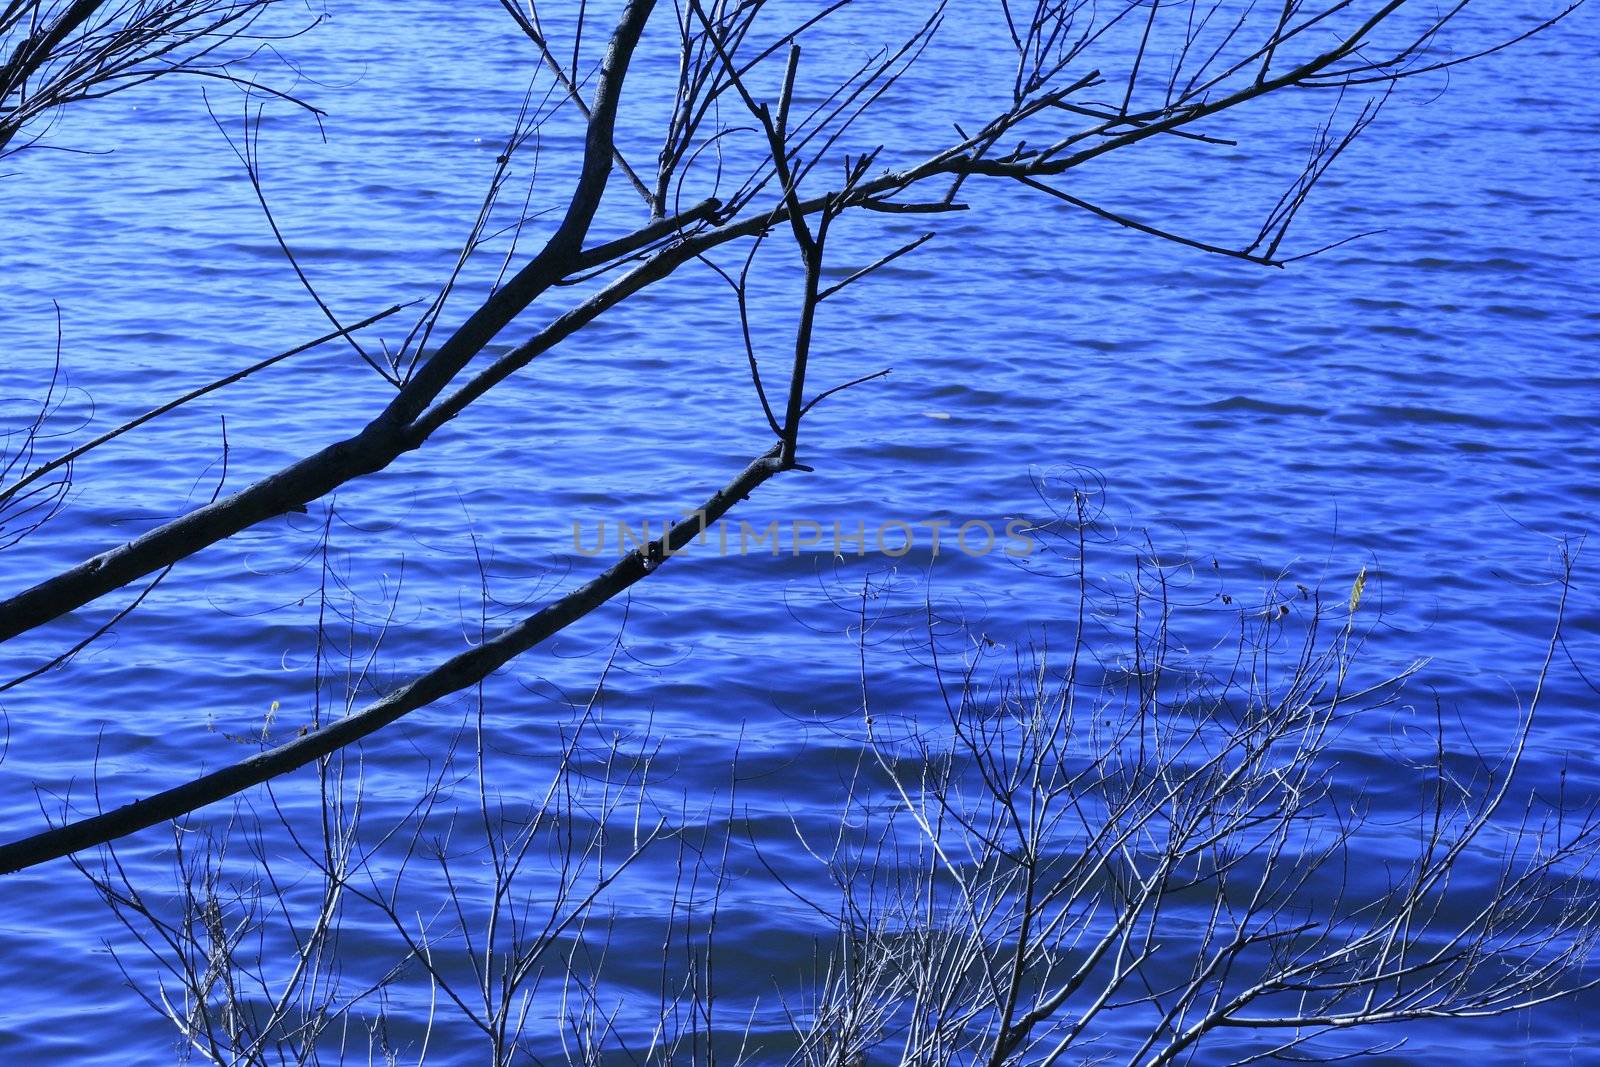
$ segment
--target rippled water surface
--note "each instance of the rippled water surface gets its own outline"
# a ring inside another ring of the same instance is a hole
[[[1584,9],[1550,34],[1399,92],[1306,209],[1293,239],[1305,251],[1366,231],[1380,232],[1280,271],[1207,255],[1122,229],[1024,190],[974,184],[936,240],[825,306],[812,375],[823,386],[892,366],[892,375],[830,399],[807,425],[806,474],[774,479],[736,513],[751,522],[855,524],[1043,520],[1087,486],[1114,540],[1091,556],[1102,589],[1122,589],[1141,543],[1183,568],[1177,622],[1203,635],[1279,577],[1344,595],[1363,566],[1375,617],[1361,669],[1377,674],[1429,659],[1396,715],[1344,734],[1352,775],[1435,705],[1492,747],[1530,698],[1557,614],[1560,540],[1594,533],[1600,508],[1600,250],[1600,17]],[[241,756],[276,701],[280,736],[312,718],[319,592],[330,572],[355,628],[363,699],[475,640],[487,581],[492,626],[598,567],[573,551],[573,524],[660,522],[699,501],[768,445],[726,287],[694,266],[565,343],[387,471],[339,489],[335,506],[267,522],[184,563],[130,616],[66,668],[6,693],[0,817],[9,838],[73,801],[117,803]],[[484,692],[489,738],[513,773],[543,783],[560,733],[611,661],[599,729],[660,745],[661,803],[689,810],[736,808],[777,864],[804,865],[790,824],[822,828],[839,810],[862,696],[854,615],[865,586],[877,620],[865,662],[878,708],[940,716],[921,640],[927,614],[1017,650],[1071,621],[1074,593],[1049,560],[932,551],[925,529],[908,555],[836,558],[831,544],[783,555],[693,553],[495,678]],[[170,81],[79,108],[0,176],[0,256],[8,291],[0,321],[0,395],[9,425],[43,394],[59,332],[67,392],[53,423],[73,441],[327,329],[275,246],[236,154],[248,109],[229,88]],[[269,73],[327,112],[321,123],[280,103],[257,131],[262,182],[280,225],[325,299],[348,320],[431,294],[450,269],[532,76],[532,54],[496,4],[389,4],[328,0],[329,19],[280,48],[303,74]],[[5,592],[135,535],[211,495],[223,470],[232,489],[360,426],[387,389],[348,349],[327,344],[152,425],[79,464],[68,510],[43,533],[0,554]],[[160,1063],[173,1057],[172,1032],[136,998],[102,943],[128,940],[80,877],[60,863],[0,882],[0,1058],[9,1063]],[[1076,191],[1211,241],[1236,241],[1296,173],[1325,97],[1220,122],[1239,147],[1156,146],[1085,170]],[[1600,564],[1580,553],[1528,766],[1531,785],[1589,795],[1600,789]],[[933,144],[1008,76],[988,6],[958,5],[919,70],[855,136]],[[725,894],[723,980],[753,1002],[809,959],[810,915],[747,855]],[[1596,1062],[1581,1003],[1499,1023],[1425,1032],[1392,1062],[1465,1051],[1507,1062]],[[365,746],[369,820],[400,819],[473,707],[453,701],[412,716]],[[649,862],[614,900],[613,953],[654,960],[678,868],[670,856]],[[623,139],[647,158],[675,63],[667,42],[643,50],[629,88]],[[923,231],[922,219],[872,215],[841,230],[839,276]],[[531,210],[557,208],[581,140],[558,120],[542,133]],[[809,49],[838,64],[905,30],[905,6],[884,4]],[[8,646],[7,677],[58,653],[123,605],[105,603]],[[757,340],[775,352],[791,330],[779,249],[756,313]],[[162,886],[170,837],[156,830],[126,844],[123,856],[142,885]],[[389,929],[354,912],[346,947],[358,972],[394,950]],[[464,276],[457,317],[493,278],[510,245],[502,238]],[[412,1033],[428,1011],[427,988],[411,984],[390,1005],[396,1031]],[[1364,786],[1379,821],[1409,804],[1408,782],[1378,777]],[[617,182],[599,226],[612,234],[635,220]],[[291,819],[314,813],[305,781],[279,790]],[[506,332],[510,344],[554,314],[540,304]],[[427,1062],[477,1061],[442,1042]],[[408,326],[385,323],[370,335],[398,345]]]

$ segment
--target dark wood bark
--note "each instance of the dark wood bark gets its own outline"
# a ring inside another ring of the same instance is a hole
[[[186,814],[309,764],[367,736],[411,712],[477,683],[510,661],[571,624],[657,570],[731,508],[783,468],[776,446],[709,498],[691,520],[676,526],[644,548],[626,555],[595,578],[481,644],[442,663],[365,708],[279,746],[122,807],[0,845],[0,874],[8,874],[108,842]]]
[[[614,125],[624,76],[655,0],[632,0],[623,13],[608,48],[589,123],[583,168],[564,220],[539,254],[488,300],[424,363],[391,404],[358,435],[324,448],[240,492],[169,522],[122,546],[97,555],[0,604],[0,643],[11,639],[271,517],[303,507],[352,479],[382,470],[422,440],[405,430],[481,350],[517,315],[545,291],[584,263],[582,244],[604,192],[611,166]]]

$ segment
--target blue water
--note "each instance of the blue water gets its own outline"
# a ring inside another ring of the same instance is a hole
[[[819,388],[891,366],[893,374],[830,399],[806,424],[802,459],[816,471],[774,479],[731,518],[881,527],[884,522],[1047,520],[1089,486],[1102,519],[1090,559],[1103,611],[1120,602],[1146,539],[1177,577],[1176,622],[1201,656],[1241,605],[1300,582],[1341,602],[1364,566],[1372,625],[1357,673],[1375,678],[1427,659],[1399,706],[1340,735],[1341,751],[1378,824],[1407,814],[1412,783],[1371,753],[1396,749],[1439,700],[1458,744],[1501,745],[1533,690],[1560,601],[1559,539],[1594,534],[1600,509],[1600,311],[1600,121],[1590,91],[1600,72],[1600,16],[1582,9],[1552,33],[1398,92],[1305,209],[1291,239],[1303,251],[1374,229],[1382,232],[1280,271],[1210,256],[1122,229],[1022,189],[972,183],[969,213],[936,219],[873,215],[842,225],[836,278],[931,227],[937,239],[826,305],[811,373]],[[274,737],[378,693],[581,580],[599,565],[573,551],[573,526],[662,521],[697,503],[769,444],[725,286],[696,266],[633,300],[539,361],[387,471],[338,490],[336,507],[271,521],[182,563],[130,618],[64,668],[6,693],[0,823],[13,838],[72,804],[117,803],[248,754],[275,702]],[[691,554],[490,680],[481,701],[497,786],[520,804],[541,795],[562,736],[605,674],[591,736],[655,751],[650,801],[682,823],[735,821],[716,942],[728,1032],[781,1033],[782,1000],[813,967],[814,914],[776,882],[766,863],[822,885],[795,837],[835,823],[859,741],[862,673],[882,714],[938,720],[926,627],[957,657],[987,636],[1001,661],[1069,627],[1076,607],[1060,556],[932,554],[925,526],[909,554],[835,558],[830,540],[798,554]],[[67,390],[52,421],[61,447],[327,329],[279,253],[223,130],[241,145],[247,107],[230,89],[171,80],[68,111],[41,146],[7,160],[0,184],[0,259],[10,291],[0,321],[2,417],[13,426],[43,394],[59,326]],[[302,76],[270,63],[265,71],[328,113],[320,122],[281,103],[258,129],[261,176],[277,220],[324,299],[347,320],[432,293],[451,268],[534,70],[531,53],[497,5],[396,5],[328,0],[328,19],[280,47]],[[78,464],[68,507],[44,532],[0,553],[0,590],[13,591],[210,498],[223,472],[233,489],[359,427],[388,394],[348,348],[326,344],[130,435]],[[156,970],[79,875],[59,862],[0,882],[0,1058],[11,1063],[168,1063],[175,1035],[126,983],[153,990]],[[1220,243],[1248,233],[1298,167],[1325,96],[1243,112],[1207,130],[1240,146],[1147,145],[1084,169],[1073,190],[1124,212]],[[1580,553],[1525,772],[1527,787],[1583,799],[1599,791],[1600,562]],[[1009,77],[989,5],[959,3],[917,71],[855,135],[856,143],[938,144]],[[620,880],[588,943],[609,946],[612,1003],[634,1027],[658,1002],[661,944],[684,867],[669,843]],[[1581,1000],[1496,1022],[1414,1029],[1393,1063],[1470,1055],[1510,1062],[1595,1062]],[[478,706],[474,698],[418,712],[364,746],[365,817],[374,829],[403,820]],[[647,43],[631,76],[622,143],[647,160],[675,63],[667,40]],[[876,3],[807,46],[820,72],[906,30],[903,8]],[[775,246],[757,274],[756,337],[775,362],[791,330],[792,254]],[[341,947],[354,983],[404,955],[391,925],[352,903]],[[565,112],[543,130],[532,209],[558,207],[581,134]],[[114,597],[7,647],[7,677],[53,656],[122,606]],[[415,968],[390,990],[385,1023],[413,1061],[431,993]],[[123,843],[126,869],[148,893],[170,890],[170,834],[160,829]],[[538,1055],[558,1060],[559,980],[546,978],[527,1027]],[[481,1046],[441,1007],[427,1062],[478,1062]],[[444,322],[457,322],[498,273],[504,238],[471,265]],[[314,827],[315,786],[304,773],[275,791],[291,824]],[[281,871],[297,869],[263,792],[247,799]],[[597,233],[636,225],[637,206],[615,180]],[[576,297],[558,290],[505,333],[514,344]],[[418,915],[444,899],[432,867],[412,883]],[[371,1001],[356,1009],[345,1056],[365,1057]],[[325,586],[336,614],[320,671],[315,634]],[[412,310],[366,334],[396,347],[415,318]],[[473,813],[470,777],[439,808]],[[1498,25],[1486,12],[1463,28],[1463,44]],[[874,624],[858,657],[862,589]],[[470,768],[470,735],[448,780]],[[541,216],[513,254],[536,247]],[[529,170],[506,195],[517,212]]]

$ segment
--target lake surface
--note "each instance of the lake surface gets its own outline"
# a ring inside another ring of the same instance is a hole
[[[1042,196],[976,183],[935,240],[825,307],[812,374],[819,388],[892,366],[892,375],[829,399],[807,424],[802,457],[816,472],[777,477],[729,518],[875,532],[887,523],[1050,521],[1085,487],[1102,517],[1089,559],[1105,641],[1127,630],[1126,593],[1137,560],[1175,566],[1174,625],[1201,658],[1245,605],[1302,582],[1341,603],[1364,567],[1372,624],[1357,672],[1373,679],[1427,659],[1399,705],[1348,727],[1337,743],[1377,825],[1405,817],[1412,784],[1372,753],[1399,750],[1439,703],[1460,750],[1503,744],[1533,691],[1561,600],[1559,538],[1582,539],[1600,527],[1600,109],[1600,12],[1581,10],[1550,34],[1405,88],[1336,166],[1293,232],[1298,249],[1382,231],[1280,271],[1208,255],[1119,228]],[[388,470],[340,489],[335,508],[269,522],[185,562],[129,617],[65,668],[0,696],[6,727],[0,818],[9,839],[73,803],[120,803],[247,754],[270,714],[275,739],[428,667],[598,569],[573,541],[679,515],[769,446],[725,285],[693,266],[566,342]],[[721,902],[719,972],[734,1030],[783,1031],[782,1001],[811,966],[815,918],[767,869],[808,877],[794,829],[823,834],[837,819],[861,735],[862,676],[881,715],[941,722],[927,629],[954,659],[982,645],[996,670],[1071,626],[1077,598],[1060,555],[933,551],[926,526],[905,555],[835,553],[830,538],[796,553],[693,551],[483,687],[484,734],[501,791],[521,802],[541,795],[563,738],[604,673],[587,736],[655,750],[653,800],[680,822],[738,823]],[[41,147],[8,160],[0,186],[4,421],[15,426],[45,392],[59,328],[66,391],[53,421],[65,446],[212,379],[327,331],[272,240],[238,158],[247,105],[226,86],[167,81],[68,112]],[[259,125],[259,169],[277,221],[326,300],[348,320],[431,294],[450,270],[533,73],[533,55],[498,6],[329,1],[323,23],[277,47],[301,70],[262,69],[328,113],[321,123],[280,103]],[[325,344],[131,435],[79,464],[69,506],[42,534],[0,552],[0,590],[11,592],[208,499],[222,474],[233,489],[361,426],[388,389],[349,349]],[[82,877],[60,862],[0,882],[0,1059],[15,1064],[169,1062],[175,1035],[130,989],[106,942],[148,991],[156,973]],[[1239,147],[1158,146],[1084,170],[1078,193],[1211,241],[1248,235],[1303,160],[1322,96],[1218,122]],[[1600,797],[1600,548],[1580,553],[1525,769],[1528,788]],[[1010,78],[989,6],[957,5],[918,70],[854,137],[934,145]],[[1591,999],[1494,1022],[1418,1029],[1389,1062],[1595,1063]],[[662,938],[686,867],[671,845],[641,862],[607,899],[613,997],[626,1018],[655,1009]],[[478,705],[456,700],[413,715],[364,746],[365,818],[376,828],[404,819]],[[629,84],[623,139],[647,160],[676,62],[660,42],[643,50]],[[903,7],[879,3],[807,47],[819,65],[841,64],[908,30]],[[776,361],[791,328],[792,256],[774,248],[754,312],[758,340]],[[871,215],[840,230],[837,277],[924,231],[920,218]],[[7,678],[56,654],[123,606],[116,596],[8,647]],[[390,925],[352,905],[342,946],[352,975],[383,969],[404,955]],[[565,116],[543,131],[531,210],[558,207],[580,134]],[[390,991],[387,1022],[411,1063],[431,994],[414,971]],[[159,829],[122,845],[129,876],[151,893],[170,887],[170,833]],[[469,268],[444,323],[457,322],[497,274],[504,238]],[[528,1033],[541,1062],[560,1059],[554,993],[540,992]],[[315,826],[316,784],[301,774],[275,791],[292,825]],[[481,1049],[441,1020],[427,1063],[481,1062]],[[248,800],[282,869],[295,865],[264,793]],[[616,180],[596,232],[620,233],[638,214]],[[558,291],[505,332],[517,342],[571,299]],[[336,638],[319,662],[315,632],[327,588]],[[398,346],[415,315],[410,311],[367,334]],[[474,812],[470,778],[440,808]],[[352,1022],[349,1062],[367,1056],[366,1026]],[[470,736],[448,781],[467,773]],[[859,641],[863,589],[873,626]]]

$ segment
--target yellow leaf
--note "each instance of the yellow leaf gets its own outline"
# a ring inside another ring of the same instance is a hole
[[[1358,609],[1363,593],[1367,575],[1366,568],[1363,566],[1354,581],[1349,601],[1349,609],[1352,614]]]

